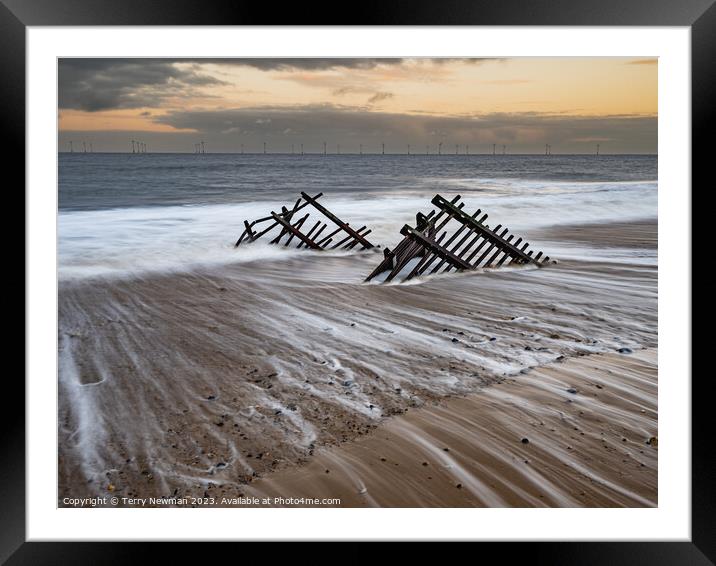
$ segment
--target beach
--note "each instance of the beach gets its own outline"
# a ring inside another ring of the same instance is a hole
[[[277,250],[257,241],[241,260],[129,272],[93,271],[77,276],[80,263],[59,280],[58,385],[59,505],[65,497],[112,496],[212,499],[211,505],[246,497],[337,499],[329,505],[402,507],[445,506],[649,507],[657,505],[657,226],[655,217],[542,226],[525,222],[521,233],[558,262],[545,268],[515,267],[421,278],[402,284],[363,284],[363,280],[381,258],[380,250],[346,253]],[[391,224],[375,230],[379,241],[409,214],[403,210]]]

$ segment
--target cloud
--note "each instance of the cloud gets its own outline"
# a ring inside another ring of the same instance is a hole
[[[339,68],[352,69],[372,69],[380,65],[396,65],[401,63],[405,60],[401,58],[237,58],[233,59],[229,58],[219,59],[208,59],[178,60],[182,62],[207,63],[229,66],[244,66],[266,71],[276,71],[296,70],[319,71]]]
[[[404,147],[409,143],[416,147],[443,142],[447,145],[468,144],[474,148],[482,144],[505,144],[516,150],[520,148],[536,148],[549,143],[556,147],[577,149],[598,140],[607,140],[621,151],[652,152],[656,150],[657,116],[618,115],[612,116],[574,116],[533,112],[517,113],[497,113],[468,116],[413,115],[372,111],[368,109],[333,105],[308,105],[310,106],[244,108],[203,111],[172,111],[153,118],[155,122],[182,130],[192,130],[208,138],[216,136],[215,146],[231,142],[219,139],[226,132],[240,132],[243,140],[249,143],[268,141],[271,146],[294,142],[319,145],[326,141],[331,144],[339,143],[348,150],[351,145],[387,143],[391,147]]]
[[[399,68],[407,62],[414,66],[431,63],[441,66],[449,62],[462,61],[468,64],[479,64],[493,59],[478,58],[462,59],[449,58],[413,59],[391,58],[137,58],[61,58],[58,64],[59,108],[92,112],[105,110],[150,107],[159,107],[171,99],[193,97],[209,97],[205,87],[228,84],[209,73],[208,65],[249,67],[263,71],[278,71],[288,73],[303,71],[306,75],[295,74],[290,76],[293,80],[315,82],[315,86],[321,86],[321,80],[327,80],[327,85],[336,85],[336,78],[325,77],[325,72],[334,70],[371,71],[377,68]],[[338,96],[360,87],[346,85],[343,78],[335,89]]]
[[[172,97],[207,96],[202,91],[203,87],[225,84],[220,80],[191,68],[179,68],[173,60],[151,59],[86,59],[62,58],[58,64],[58,82],[59,108],[92,112],[104,110],[149,107],[158,107],[167,99]]]
[[[462,62],[468,64],[479,64],[491,61],[506,61],[506,58],[482,58],[478,57],[464,58],[445,57],[441,58],[337,58],[227,58],[219,59],[215,58],[201,59],[176,59],[177,62],[212,63],[211,64],[234,66],[246,66],[266,71],[304,70],[309,71],[320,71],[336,69],[351,69],[370,70],[380,66],[393,66],[400,65],[406,62],[431,63],[439,65],[456,62]]]
[[[368,103],[373,104],[385,100],[389,99],[394,97],[394,94],[390,92],[377,92],[368,99]]]

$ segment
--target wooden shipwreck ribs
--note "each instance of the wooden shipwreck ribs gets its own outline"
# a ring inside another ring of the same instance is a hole
[[[533,251],[527,252],[528,244],[521,238],[514,239],[513,235],[507,236],[508,229],[501,225],[491,228],[484,223],[488,216],[478,209],[472,216],[463,211],[464,203],[458,203],[461,197],[457,196],[450,201],[437,194],[431,201],[439,210],[430,212],[427,216],[421,213],[416,214],[416,228],[406,225],[401,230],[404,239],[392,250],[385,248],[383,261],[364,281],[369,281],[380,274],[389,271],[384,281],[389,282],[405,269],[411,260],[421,258],[401,280],[405,281],[419,275],[458,270],[473,270],[479,267],[499,267],[503,265],[532,263],[541,266],[550,260],[540,252],[533,257]],[[448,231],[442,231],[452,219],[461,225],[448,237]]]
[[[295,238],[297,248],[306,247],[317,250],[334,249],[369,249],[375,247],[365,238],[371,231],[365,225],[355,230],[349,224],[344,222],[318,202],[322,192],[312,197],[301,191],[301,196],[290,210],[283,206],[280,214],[273,211],[269,216],[252,221],[244,221],[244,230],[234,246],[237,247],[244,242],[252,242],[275,229],[279,229],[279,233],[269,242],[273,244],[283,243],[287,247]],[[328,223],[320,219],[305,234],[302,229],[309,217],[310,213],[298,217],[297,213],[310,205],[338,228],[321,237]],[[285,242],[280,241],[286,236]]]

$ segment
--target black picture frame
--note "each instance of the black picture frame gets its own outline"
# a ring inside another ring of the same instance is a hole
[[[716,53],[716,7],[713,0],[603,0],[594,3],[586,0],[514,0],[472,1],[443,0],[438,3],[416,0],[408,5],[363,1],[343,12],[343,6],[311,3],[310,10],[304,3],[274,5],[270,4],[185,0],[0,0],[0,112],[7,148],[25,147],[25,34],[27,26],[110,25],[317,25],[320,17],[326,25],[458,25],[689,26],[692,32],[692,184],[707,185],[709,136],[713,133],[716,86],[714,60]],[[713,564],[716,560],[716,475],[713,421],[710,417],[709,372],[699,373],[692,376],[671,376],[685,380],[691,378],[692,402],[692,533],[691,542],[589,542],[493,543],[502,560],[524,559],[534,563],[565,564]],[[25,542],[25,441],[24,385],[16,372],[7,372],[4,381],[5,410],[0,411],[2,454],[0,461],[0,561],[9,564],[92,564],[125,563],[131,560],[163,562],[166,550],[157,544],[89,543],[72,542],[52,543]],[[14,179],[12,190],[25,178],[25,162],[16,158],[5,163],[6,178]],[[4,241],[16,249],[18,228],[4,224]],[[15,281],[14,297],[26,294],[19,281]],[[196,550],[183,547],[177,550],[187,559]],[[24,199],[17,205],[24,210]],[[6,410],[11,404],[16,412]],[[209,559],[204,549],[202,559]]]

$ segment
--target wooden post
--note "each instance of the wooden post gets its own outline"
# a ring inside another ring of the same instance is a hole
[[[277,223],[281,225],[298,238],[309,247],[313,249],[322,249],[316,245],[313,241],[308,238],[293,226],[289,223],[284,220],[281,216],[272,211],[271,214],[274,219]]]
[[[340,227],[346,232],[352,236],[362,244],[364,248],[370,249],[374,246],[355,231],[346,223],[345,223],[311,197],[304,192],[301,192],[301,196],[335,224]]]

